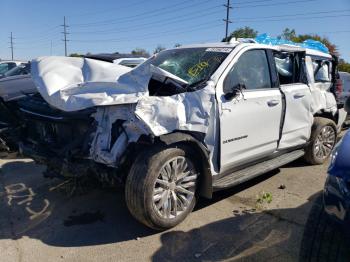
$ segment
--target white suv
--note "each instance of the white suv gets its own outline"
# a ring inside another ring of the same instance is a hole
[[[29,132],[22,133],[34,135],[31,139],[23,138],[19,151],[48,164],[47,176],[80,176],[87,170],[94,173],[104,181],[109,181],[108,174],[125,182],[125,191],[127,206],[136,219],[148,226],[160,230],[172,227],[181,222],[194,208],[197,196],[211,197],[214,191],[231,187],[302,157],[310,164],[321,164],[328,158],[337,138],[337,134],[346,113],[338,109],[335,96],[329,91],[334,84],[336,71],[332,56],[316,51],[290,46],[271,46],[254,43],[231,42],[185,46],[160,52],[134,69],[81,58],[42,58],[32,62],[32,76],[42,97],[47,102],[30,101],[34,96],[18,104]],[[90,165],[85,164],[90,158]]]

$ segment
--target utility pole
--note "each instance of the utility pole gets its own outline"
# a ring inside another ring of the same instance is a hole
[[[69,27],[66,23],[66,19],[64,15],[64,21],[63,25],[60,26],[63,26],[63,32],[62,32],[64,36],[64,39],[61,41],[64,41],[65,49],[65,56],[67,56],[67,42],[70,40],[67,40],[67,34],[70,34],[67,31],[67,27]]]
[[[11,47],[10,45],[11,53],[11,60],[13,60],[13,36],[11,31],[10,38],[10,43]]]
[[[223,6],[227,7],[226,8],[226,19],[223,19],[224,22],[225,20],[226,26],[225,37],[227,40],[228,34],[228,27],[229,23],[231,23],[233,22],[229,20],[230,9],[232,9],[232,6],[230,4],[230,0],[227,0],[227,4]]]

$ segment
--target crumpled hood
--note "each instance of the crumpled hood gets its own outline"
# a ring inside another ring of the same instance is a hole
[[[42,57],[32,61],[32,66],[31,73],[38,90],[44,99],[53,106],[64,111],[75,111],[95,106],[133,103],[137,102],[138,97],[145,95],[148,92],[147,85],[152,74],[150,66],[140,66],[134,69],[129,68],[124,66],[86,58],[54,57]]]

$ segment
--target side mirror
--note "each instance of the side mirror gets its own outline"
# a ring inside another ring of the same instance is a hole
[[[348,97],[344,104],[344,109],[349,115],[350,113],[350,97]]]
[[[229,101],[233,99],[235,97],[240,93],[241,93],[243,89],[247,89],[246,88],[244,84],[237,84],[237,85],[232,87],[230,91],[225,93],[224,96],[225,99]]]

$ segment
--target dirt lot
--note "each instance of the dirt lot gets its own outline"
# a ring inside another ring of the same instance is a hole
[[[319,166],[307,166],[301,161],[297,161],[259,178],[227,191],[217,192],[212,200],[200,199],[195,211],[188,217],[186,221],[174,229],[160,233],[148,229],[136,222],[127,211],[122,189],[92,189],[85,185],[78,195],[68,196],[72,185],[62,188],[54,188],[62,181],[45,179],[41,174],[45,167],[34,164],[30,159],[0,159],[1,170],[0,177],[0,260],[5,261],[151,261],[210,261],[214,260],[241,261],[298,261],[301,247],[308,241],[306,232],[308,216],[312,216],[311,208],[322,190],[325,181],[327,165]],[[266,198],[262,197],[263,193],[268,193]],[[263,203],[257,204],[258,198]]]

